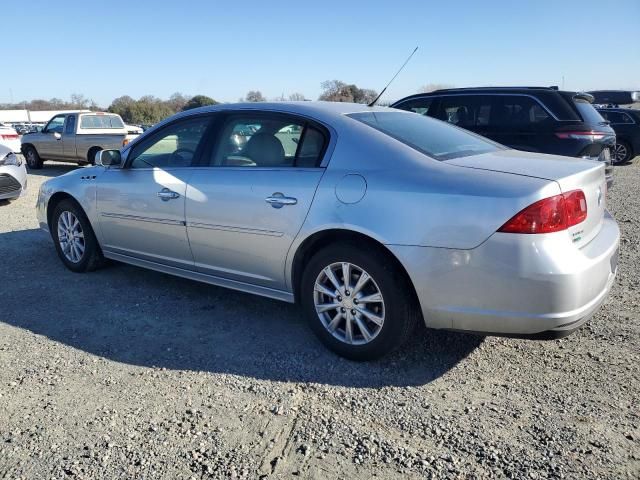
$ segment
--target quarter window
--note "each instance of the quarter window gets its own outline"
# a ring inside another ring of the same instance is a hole
[[[433,104],[433,97],[428,97],[424,98],[420,98],[408,101],[401,104],[397,108],[404,110],[409,111],[423,115],[428,115],[432,104]]]
[[[164,168],[189,167],[193,165],[198,147],[211,120],[210,117],[199,117],[177,122],[164,128],[156,134],[133,147],[130,157],[130,168],[151,168],[155,167]]]
[[[317,128],[304,120],[280,114],[249,114],[231,116],[221,130],[220,140],[213,150],[210,162],[210,166],[231,167],[296,167],[311,168],[319,166],[325,146],[326,140],[325,135]]]

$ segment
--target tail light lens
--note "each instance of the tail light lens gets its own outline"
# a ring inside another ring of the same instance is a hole
[[[122,145],[123,147],[127,145],[130,141],[130,140],[125,138],[122,142]]]
[[[601,140],[610,134],[606,132],[592,131],[568,131],[564,132],[556,132],[555,134],[558,138],[563,139],[589,140],[593,142],[596,141]]]
[[[0,135],[1,138],[5,140],[15,140],[19,139],[19,135],[15,134],[2,134],[4,135]]]
[[[519,212],[501,227],[498,231],[505,233],[534,234],[551,233],[561,231],[578,224],[585,220],[587,216],[587,209],[586,198],[582,190],[576,190],[544,199],[536,202]]]

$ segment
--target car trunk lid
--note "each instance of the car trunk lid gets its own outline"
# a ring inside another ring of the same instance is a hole
[[[537,178],[556,182],[564,194],[577,189],[584,191],[587,204],[587,218],[582,222],[568,229],[573,244],[579,247],[585,245],[598,233],[603,221],[606,204],[606,181],[604,171],[604,164],[588,160],[550,155],[534,154],[512,150],[505,150],[496,152],[473,156],[463,157],[444,161],[448,164],[461,167],[493,171]]]

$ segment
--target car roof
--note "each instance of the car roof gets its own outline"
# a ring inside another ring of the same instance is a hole
[[[164,124],[169,120],[200,113],[205,113],[231,111],[251,111],[253,110],[297,114],[314,118],[320,121],[325,121],[330,122],[331,118],[341,117],[348,114],[362,112],[397,112],[399,111],[388,107],[376,106],[370,107],[364,104],[341,102],[307,101],[302,101],[298,102],[253,102],[221,104],[196,108],[182,112],[159,123]]]
[[[497,93],[524,93],[528,94],[535,93],[543,93],[548,94],[559,93],[573,95],[582,94],[579,92],[566,91],[560,90],[556,87],[528,86],[495,86],[493,87],[468,87],[441,89],[435,90],[431,92],[420,93],[408,96],[394,102],[394,105],[400,102],[416,98],[421,98],[431,96],[436,96],[445,94],[482,93],[490,94]]]

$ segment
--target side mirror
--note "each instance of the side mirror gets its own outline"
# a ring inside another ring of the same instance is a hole
[[[55,132],[54,134],[54,138],[57,140],[59,140],[63,137],[62,136],[59,132]]]
[[[95,164],[101,166],[114,166],[121,165],[122,161],[121,154],[119,150],[101,150],[96,153],[95,160]]]

